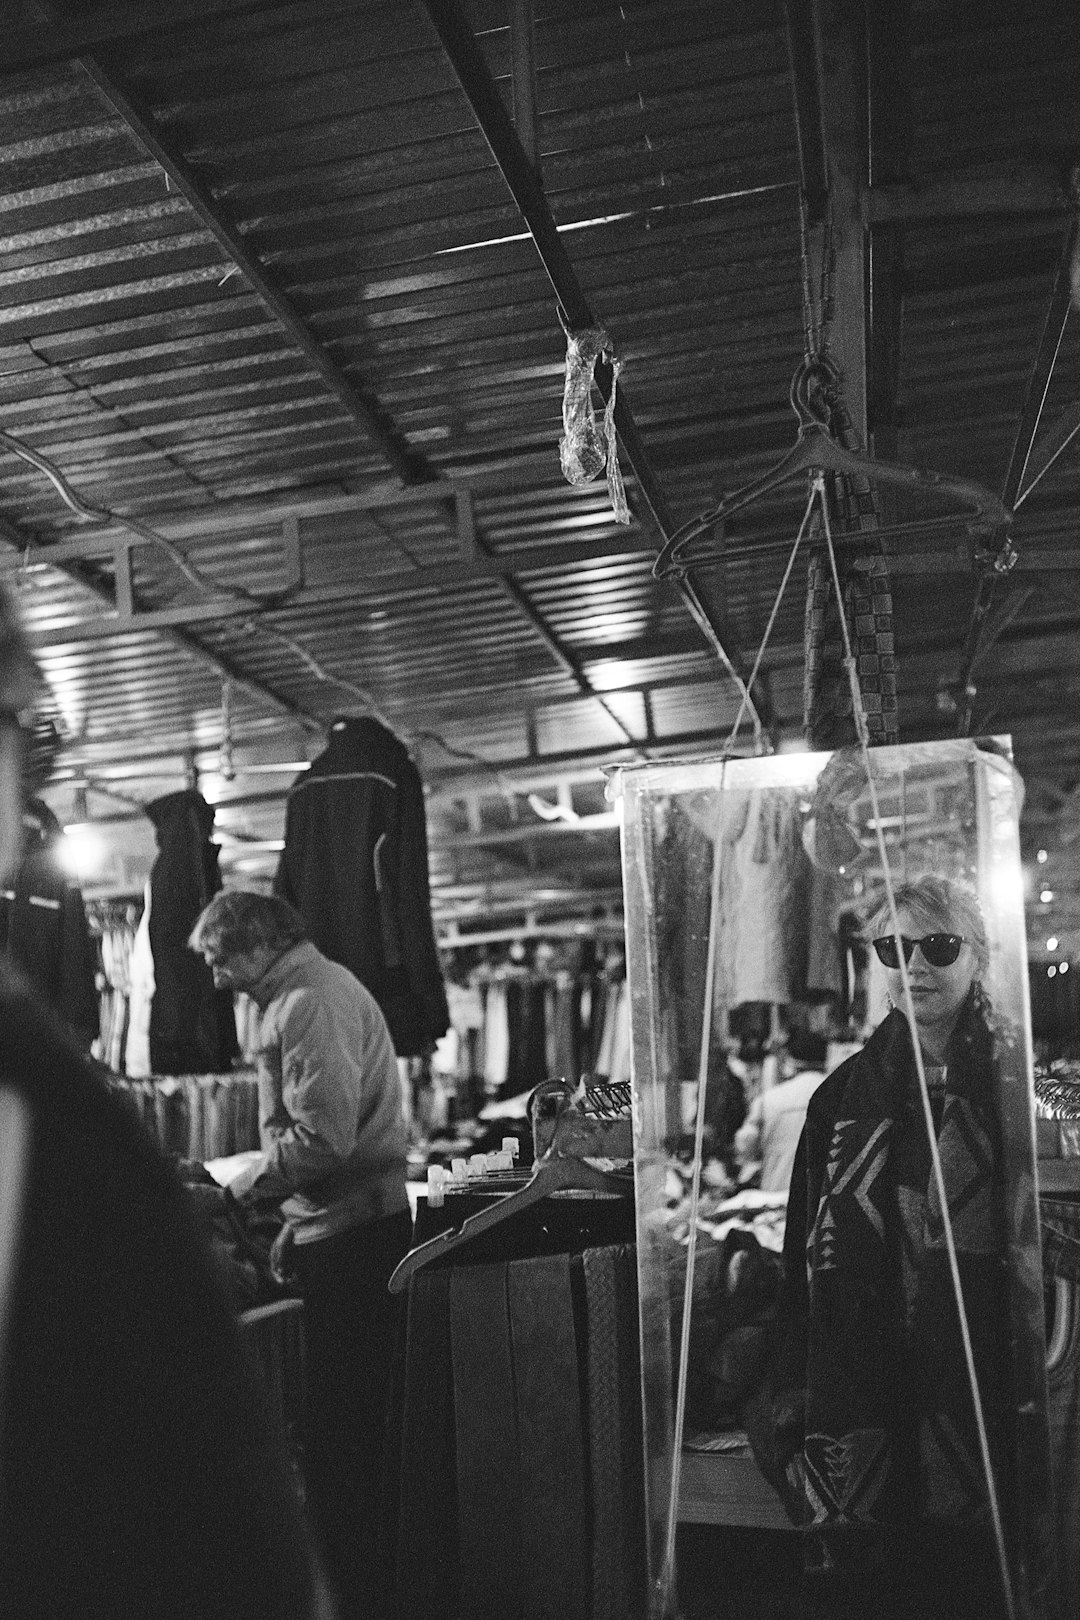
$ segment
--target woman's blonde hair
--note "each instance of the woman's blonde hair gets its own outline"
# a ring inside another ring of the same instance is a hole
[[[980,977],[987,971],[989,952],[985,923],[978,898],[974,891],[956,880],[929,873],[895,887],[894,895],[897,912],[905,908],[927,932],[939,931],[961,934],[973,947],[977,960],[976,974]],[[866,924],[866,937],[870,939],[893,933],[887,898],[883,899]]]

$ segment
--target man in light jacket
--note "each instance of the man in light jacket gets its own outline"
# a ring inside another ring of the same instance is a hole
[[[347,969],[323,956],[307,937],[303,919],[279,897],[225,890],[200,915],[189,942],[212,968],[216,987],[247,992],[260,1011],[258,1042],[261,1155],[230,1187],[240,1201],[274,1200],[286,1221],[275,1248],[275,1266],[294,1270],[304,1299],[307,1381],[305,1468],[312,1520],[347,1613],[379,1614],[385,1605],[385,1575],[378,1562],[380,1486],[397,1305],[386,1284],[411,1243],[411,1220],[405,1183],[406,1134],[397,1061],[385,1019],[374,998]]]

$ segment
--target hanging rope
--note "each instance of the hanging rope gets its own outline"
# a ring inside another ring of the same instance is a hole
[[[912,1040],[919,1090],[958,1317],[969,1384],[973,1400],[982,1466],[986,1485],[1005,1603],[1009,1620],[1015,1620],[1016,1611],[997,1491],[992,1469],[986,1425],[963,1294],[951,1220],[921,1047],[917,1035],[916,1017],[898,919],[894,887],[870,757],[868,727],[846,619],[842,617],[842,631],[858,741],[862,755],[879,857],[881,862],[892,932],[896,945],[906,1015]],[[838,596],[840,588],[823,478],[818,474],[814,486],[820,496],[828,555]]]
[[[723,851],[724,781],[726,761],[721,760],[720,807],[713,852],[703,1016],[699,1059],[689,1218],[689,1234],[677,1375],[672,1470],[666,1519],[664,1553],[658,1585],[660,1602],[657,1612],[665,1616],[671,1612],[675,1578],[675,1546],[681,1479],[682,1439],[684,1430],[689,1358],[690,1323],[692,1307],[705,1118],[705,1104],[712,1035],[712,1019],[717,951],[720,884]]]
[[[967,1377],[973,1401],[979,1448],[1008,1620],[1017,1618],[997,1489],[993,1474],[984,1412],[960,1276],[957,1254],[922,1053],[916,1033],[915,1011],[901,940],[894,885],[871,762],[869,724],[846,615],[841,608],[840,625],[854,724],[866,779],[893,934],[897,944],[905,1011],[912,1038],[919,1092],[961,1334]],[[711,1045],[722,861],[725,757],[721,762],[720,811],[713,854],[710,909],[689,1212],[689,1238],[676,1385],[672,1468],[665,1527],[664,1556],[658,1581],[661,1614],[667,1614],[674,1594],[675,1552],[689,1360],[689,1349],[709,1056]],[[825,552],[838,602],[843,600],[824,479],[820,472],[814,475],[807,507],[753,667],[757,672],[800,546],[816,512],[820,512]],[[741,710],[729,739],[729,749],[743,717]]]
[[[743,690],[742,701],[727,741],[725,753],[731,752],[748,705],[749,694],[757,677],[766,647],[770,638],[795,561],[797,553],[811,520],[817,491],[812,488],[803,519],[793,546],[748,680]]]

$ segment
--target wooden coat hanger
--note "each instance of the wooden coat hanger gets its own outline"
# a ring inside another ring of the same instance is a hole
[[[828,400],[839,392],[840,376],[829,361],[819,358],[802,361],[793,378],[789,399],[800,423],[795,445],[770,471],[723,498],[717,506],[687,525],[666,542],[653,568],[654,578],[681,577],[691,568],[719,560],[720,550],[703,548],[690,557],[686,552],[695,539],[724,519],[739,512],[802,473],[824,471],[861,477],[871,482],[909,490],[931,491],[953,498],[971,509],[963,516],[970,533],[979,538],[990,551],[1005,552],[1013,515],[998,496],[977,482],[918,467],[882,461],[845,447],[830,433]]]

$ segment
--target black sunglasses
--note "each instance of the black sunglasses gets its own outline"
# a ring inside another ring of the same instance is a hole
[[[909,964],[916,945],[920,948],[926,962],[934,968],[948,967],[956,962],[967,937],[952,933],[929,933],[921,938],[901,937],[905,965]],[[895,969],[899,966],[899,955],[894,935],[886,935],[872,940],[871,942],[879,960],[886,968]]]

